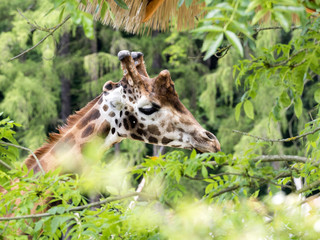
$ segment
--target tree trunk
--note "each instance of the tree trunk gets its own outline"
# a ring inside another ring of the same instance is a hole
[[[62,73],[60,77],[61,83],[61,108],[60,117],[64,122],[71,113],[71,92],[70,94],[71,83],[70,79],[64,74]],[[60,46],[58,53],[59,57],[64,57],[70,53],[69,49],[70,37],[69,32],[65,32],[61,37]]]

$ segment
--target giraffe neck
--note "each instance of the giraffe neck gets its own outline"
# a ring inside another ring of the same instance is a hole
[[[122,140],[122,138],[116,134],[115,125],[113,118],[115,114],[103,100],[103,95],[101,94],[96,98],[75,114],[70,116],[67,121],[67,124],[59,129],[59,133],[51,134],[47,143],[34,152],[38,158],[43,168],[46,172],[53,170],[61,166],[70,172],[78,171],[83,165],[82,153],[87,143],[92,141],[96,137],[104,139],[104,144],[100,147],[106,150],[114,144]],[[32,155],[30,155],[25,161],[25,163],[30,170],[32,169],[37,173],[40,169]]]

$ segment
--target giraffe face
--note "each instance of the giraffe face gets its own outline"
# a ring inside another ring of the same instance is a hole
[[[108,135],[108,141],[118,142],[125,138],[143,141],[147,143],[187,149],[196,149],[201,152],[215,152],[220,150],[220,144],[214,135],[202,128],[192,115],[180,101],[174,88],[174,84],[167,69],[163,71],[156,77],[151,80],[145,70],[142,53],[131,53],[127,51],[121,51],[118,56],[121,61],[124,72],[124,77],[120,82],[116,83],[109,81],[103,86],[103,101],[101,101],[101,111],[106,118],[111,119],[110,124],[111,134]]]

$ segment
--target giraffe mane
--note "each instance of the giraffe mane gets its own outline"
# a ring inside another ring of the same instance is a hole
[[[99,100],[102,94],[101,94],[91,101],[84,107],[78,111],[75,112],[75,114],[71,115],[67,118],[66,123],[63,125],[58,127],[57,129],[60,133],[50,133],[48,138],[44,144],[34,152],[38,159],[40,159],[43,155],[47,153],[50,148],[62,138],[64,134],[78,122]],[[36,166],[36,161],[32,154],[30,154],[26,159],[24,162],[28,169],[30,169]]]

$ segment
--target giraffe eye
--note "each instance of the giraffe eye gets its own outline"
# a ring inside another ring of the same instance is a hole
[[[139,111],[145,114],[146,115],[150,115],[156,112],[160,109],[160,106],[156,104],[152,103],[152,105],[149,105],[139,108]]]

